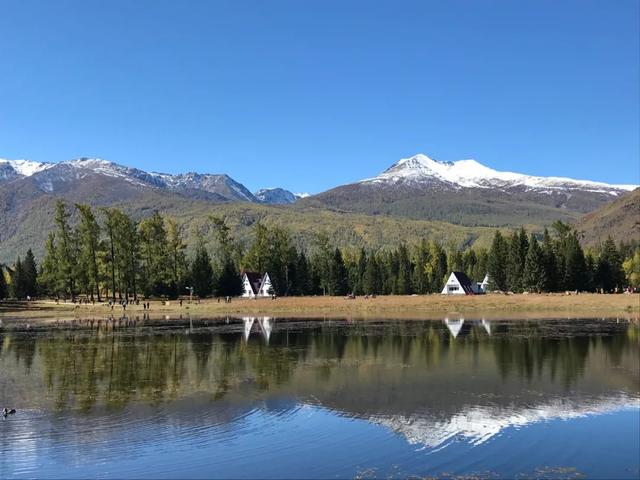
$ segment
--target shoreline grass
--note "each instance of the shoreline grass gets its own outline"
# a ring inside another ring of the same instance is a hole
[[[628,316],[637,318],[640,314],[640,294],[572,294],[527,294],[505,295],[493,294],[478,296],[446,296],[436,294],[430,295],[396,296],[380,296],[373,298],[358,297],[354,300],[338,297],[282,297],[275,300],[268,299],[233,299],[231,303],[209,299],[191,303],[184,301],[182,306],[176,301],[150,300],[150,309],[145,310],[142,305],[128,305],[126,311],[118,304],[111,309],[108,304],[82,305],[46,300],[26,302],[0,302],[0,319],[20,318],[41,319],[68,319],[88,317],[133,316],[170,316],[189,315],[198,317],[245,316],[299,317],[310,318],[319,317],[378,318],[388,317],[399,318],[441,318],[448,315],[468,315],[490,317],[528,318],[561,316],[576,317],[583,316],[602,317]]]

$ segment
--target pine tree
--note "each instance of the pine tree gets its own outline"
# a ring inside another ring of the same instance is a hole
[[[487,249],[483,248],[479,248],[476,252],[477,261],[471,278],[479,282],[483,281],[488,273],[488,258],[489,254]]]
[[[425,269],[428,259],[428,244],[423,238],[420,243],[416,248],[415,257],[415,267],[413,270],[413,289],[416,293],[423,294],[428,292],[429,286],[428,282],[429,282]]]
[[[241,245],[235,241],[231,234],[231,230],[223,218],[211,215],[208,219],[208,226],[210,226],[213,233],[213,237],[212,241],[213,245],[212,251],[215,252],[212,259],[214,266],[214,270],[219,269],[220,271],[227,260],[232,260],[236,265],[245,264]],[[259,228],[256,224],[254,231]],[[261,254],[261,250],[254,253]],[[259,268],[255,271],[262,271]]]
[[[473,281],[477,282],[483,280],[485,274],[480,274],[476,271],[477,263],[477,257],[476,252],[472,249],[467,249],[462,256],[462,271]]]
[[[329,294],[330,286],[330,270],[333,259],[333,251],[328,236],[324,233],[322,233],[317,235],[314,241],[314,253],[312,257],[312,274],[314,278],[314,282],[318,291],[324,295]]]
[[[217,296],[224,297],[228,296],[232,297],[241,295],[243,291],[243,285],[242,278],[233,261],[229,257],[223,266],[219,276],[216,278],[215,285],[215,292]]]
[[[543,291],[548,283],[547,279],[545,277],[545,260],[544,255],[533,233],[530,237],[528,244],[528,249],[525,261],[525,265],[523,274],[522,285],[524,289],[538,293]]]
[[[31,249],[29,248],[27,252],[23,261],[23,268],[25,280],[25,292],[26,296],[33,298],[37,296],[38,291],[37,284],[37,267],[36,263],[35,258]]]
[[[55,218],[57,245],[56,243],[57,271],[60,280],[65,286],[65,290],[72,300],[75,299],[77,267],[76,242],[72,231],[69,225],[70,214],[66,211],[66,206],[63,201],[57,200]]]
[[[364,272],[367,267],[367,253],[363,246],[355,259],[354,257],[348,262],[345,260],[349,274],[349,285],[351,285],[351,291],[356,295],[362,295],[364,292],[362,282],[364,278]]]
[[[457,271],[464,272],[465,268],[463,255],[461,251],[457,249],[450,249],[447,256],[448,264],[447,272]]]
[[[296,287],[297,285],[296,295],[308,295],[313,293],[313,287],[311,283],[311,279],[310,274],[308,261],[304,253],[305,252],[300,252],[297,257],[297,264],[296,268],[297,274],[297,280]]]
[[[108,251],[106,258],[107,262],[109,265],[111,285],[111,293],[112,301],[115,302],[116,296],[116,244],[117,222],[117,209],[108,209],[104,208],[103,212],[106,218],[105,225],[107,233]]]
[[[334,253],[329,272],[328,293],[330,295],[344,295],[348,293],[347,271],[345,267],[340,249],[336,248]]]
[[[182,237],[182,232],[174,219],[168,218],[166,220],[167,230],[168,252],[169,253],[171,278],[171,289],[177,292],[182,290],[183,286],[182,284],[186,269],[186,258],[184,253],[186,246]]]
[[[166,295],[169,291],[169,284],[171,277],[171,272],[170,265],[168,261],[169,255],[169,251],[166,231],[164,221],[160,214],[156,211],[151,217],[142,221],[139,226],[141,250],[143,263],[144,281],[144,289],[146,295]]]
[[[398,262],[398,272],[396,293],[398,294],[405,295],[413,293],[412,286],[412,278],[413,266],[410,260],[408,250],[405,244],[401,243],[398,248],[397,256]]]
[[[592,252],[590,251],[585,254],[585,277],[584,284],[583,288],[587,291],[595,291],[596,289],[597,262]]]
[[[521,292],[523,288],[522,282],[527,252],[529,247],[526,233],[523,227],[518,232],[514,232],[509,243],[509,251],[507,265],[507,285],[509,289],[515,292]]]
[[[506,291],[508,289],[507,282],[507,276],[506,269],[509,256],[509,246],[507,242],[499,231],[496,231],[491,248],[488,255],[487,266],[489,277],[489,289],[494,290]]]
[[[367,264],[364,275],[363,286],[364,294],[368,295],[379,294],[381,293],[381,278],[380,271],[377,259],[375,253],[369,253],[367,260]]]
[[[24,269],[22,261],[20,257],[17,257],[16,261],[14,264],[11,275],[11,280],[12,296],[19,300],[25,299],[27,295],[26,292],[26,278]]]
[[[60,285],[60,277],[56,252],[57,251],[54,232],[50,232],[45,245],[45,253],[40,272],[38,276],[38,281],[40,288],[45,294],[58,296],[63,288]]]
[[[254,237],[251,246],[247,251],[242,262],[247,271],[253,271],[263,273],[267,271],[267,258],[271,249],[269,234],[269,229],[259,221],[253,226],[253,233]]]
[[[138,232],[138,226],[131,218],[123,214],[119,223],[118,247],[121,252],[119,265],[123,272],[127,290],[127,295],[131,294],[136,299],[138,292],[138,277],[140,269],[140,238]],[[186,272],[186,259],[179,258],[179,263],[184,261],[185,265],[180,264],[178,271],[182,271]]]
[[[207,297],[213,292],[214,286],[214,273],[209,255],[206,249],[202,243],[197,246],[194,259],[191,265],[190,275],[191,285],[195,294],[201,297]]]
[[[100,227],[89,205],[76,204],[76,207],[80,214],[80,222],[78,226],[78,238],[80,251],[80,255],[78,260],[80,272],[84,272],[85,284],[85,288],[93,301],[95,292],[98,302],[100,301],[98,259],[100,240]]]
[[[443,248],[439,244],[434,241],[430,241],[428,248],[428,259],[425,268],[425,272],[427,276],[429,285],[429,292],[435,293],[440,292],[448,274],[447,267],[448,267],[447,256]]]
[[[617,289],[622,289],[624,285],[624,273],[622,269],[622,262],[616,246],[611,237],[608,237],[601,247],[597,262],[595,279],[596,287],[602,289],[606,292],[611,292]]]
[[[385,251],[381,257],[385,260],[381,264],[383,267],[383,293],[387,295],[392,294],[398,294],[398,283],[399,265],[397,251]]]
[[[576,232],[572,232],[565,238],[563,251],[564,263],[564,271],[563,284],[565,289],[579,291],[584,289],[584,283],[586,271],[584,253],[580,245]]]
[[[547,282],[543,289],[545,291],[552,292],[557,291],[560,283],[558,276],[558,272],[555,248],[547,227],[545,228],[543,238],[542,247],[541,247],[544,259],[545,277]]]

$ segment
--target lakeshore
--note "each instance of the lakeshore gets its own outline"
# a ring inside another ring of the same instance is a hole
[[[435,294],[429,295],[361,297],[353,299],[326,296],[265,298],[253,299],[235,298],[229,303],[216,299],[195,300],[190,303],[186,300],[180,301],[150,300],[148,310],[142,305],[129,304],[125,309],[117,303],[112,309],[107,303],[83,304],[50,300],[0,303],[0,318],[61,319],[119,316],[141,316],[145,314],[151,317],[189,315],[197,317],[241,316],[377,318],[383,317],[427,319],[453,315],[467,315],[489,317],[508,316],[512,318],[545,318],[561,316],[574,317],[582,316],[601,317],[629,316],[637,318],[640,314],[640,294],[515,294],[511,295],[495,294],[471,296],[446,296]]]

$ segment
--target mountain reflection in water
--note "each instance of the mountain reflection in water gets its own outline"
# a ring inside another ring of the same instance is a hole
[[[480,445],[508,428],[543,422],[639,408],[639,328],[635,321],[590,319],[524,321],[448,318],[441,321],[393,321],[286,320],[262,317],[201,320],[187,319],[155,321],[149,319],[83,320],[38,327],[23,321],[6,322],[0,331],[0,398],[5,405],[18,407],[25,431],[18,422],[2,424],[2,448],[7,449],[17,439],[26,440],[25,430],[42,428],[43,417],[64,416],[71,424],[60,430],[51,423],[46,427],[51,435],[88,435],[98,420],[101,430],[94,435],[106,435],[121,428],[121,421],[149,418],[144,412],[154,411],[154,429],[160,424],[190,425],[192,429],[217,428],[218,435],[228,435],[246,419],[260,412],[284,419],[303,408],[312,408],[386,427],[414,445],[434,450],[455,440]]]

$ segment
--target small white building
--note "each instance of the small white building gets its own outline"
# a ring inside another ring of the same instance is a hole
[[[452,272],[449,277],[441,293],[441,294],[452,295],[472,295],[477,293],[471,281],[464,272]]]
[[[482,294],[486,292],[488,287],[488,275],[486,275],[482,282],[473,283],[464,272],[452,272],[449,277],[441,293],[441,294],[452,295],[467,295]]]
[[[266,272],[263,274],[255,272],[245,272],[243,275],[243,287],[244,289],[242,297],[247,298],[252,298],[269,297],[273,294],[272,285],[269,275]]]
[[[488,274],[486,274],[482,282],[478,283],[477,286],[477,293],[485,293],[488,291],[489,285],[489,278]]]

